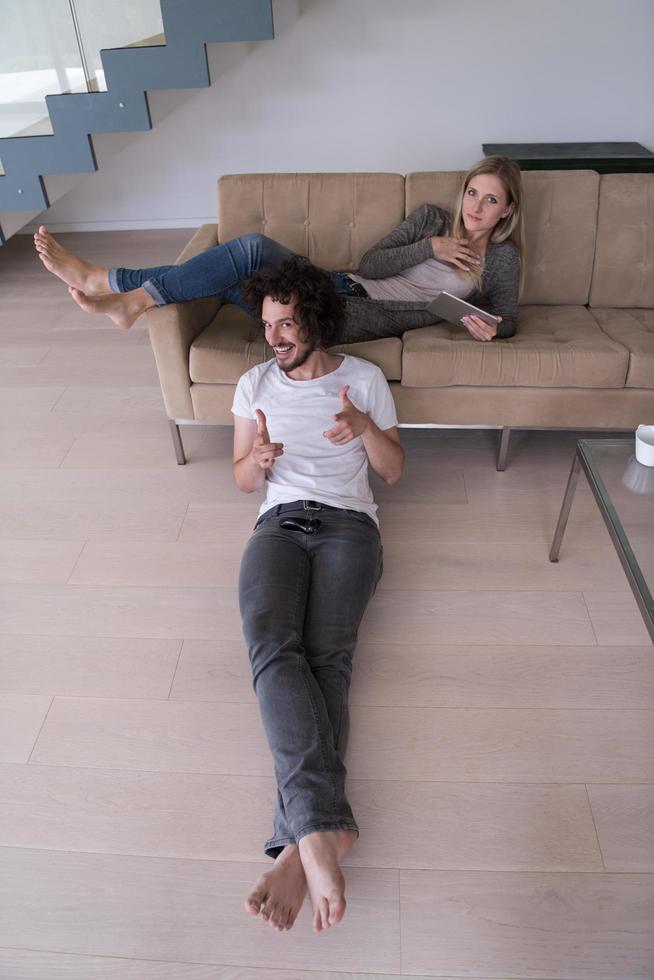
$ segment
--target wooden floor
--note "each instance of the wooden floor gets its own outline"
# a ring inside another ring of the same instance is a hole
[[[270,828],[273,782],[241,638],[235,588],[239,559],[259,502],[236,491],[230,473],[230,431],[222,427],[186,429],[187,467],[176,466],[146,331],[138,326],[127,334],[80,312],[32,256],[29,238],[16,238],[0,251],[0,400],[2,404],[0,548],[0,977],[4,980],[347,980],[397,977],[610,980],[654,977],[654,652],[590,492],[580,485],[558,566],[546,559],[576,439],[573,433],[516,434],[505,473],[494,470],[495,432],[405,431],[406,475],[396,488],[379,487],[386,572],[362,628],[353,684],[349,793],[361,826],[361,839],[347,862],[348,910],[344,924],[316,938],[306,908],[292,933],[280,936],[242,911],[242,896],[265,863],[261,847]],[[190,235],[174,230],[64,236],[99,262],[144,265],[172,259]]]

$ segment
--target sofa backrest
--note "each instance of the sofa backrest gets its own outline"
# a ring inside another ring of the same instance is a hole
[[[312,174],[248,174],[223,176],[219,181],[219,234],[221,242],[251,232],[262,233],[282,243],[292,250],[307,257],[320,267],[335,270],[355,270],[364,252],[404,219],[404,177],[396,174],[374,173],[316,173]]]
[[[594,307],[623,308],[654,308],[654,177],[650,174],[638,174],[606,174],[601,177],[600,186],[596,253],[590,295],[590,305]]]
[[[588,301],[594,254],[598,199],[599,175],[592,171],[531,171],[522,173],[525,201],[525,279],[521,302],[527,304],[566,305],[585,305]],[[406,213],[427,202],[451,209],[464,172],[416,172],[406,176]]]
[[[574,171],[527,172],[522,175],[525,195],[525,283],[521,300],[522,304],[573,305],[585,305],[588,301],[594,256],[598,204],[599,176],[595,171]]]
[[[450,211],[452,210],[459,187],[464,176],[464,171],[438,171],[434,172],[411,172],[406,177],[406,215],[427,202]]]

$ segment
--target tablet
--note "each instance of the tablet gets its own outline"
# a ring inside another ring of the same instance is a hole
[[[447,321],[457,325],[461,324],[462,318],[471,315],[476,315],[493,327],[499,323],[500,318],[493,315],[443,290],[429,305],[428,309],[436,315]]]

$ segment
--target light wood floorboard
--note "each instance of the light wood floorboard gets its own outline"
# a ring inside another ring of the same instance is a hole
[[[65,953],[41,953],[30,950],[10,949],[0,949],[0,969],[4,980],[74,980],[424,980],[424,973],[419,977],[396,973],[345,973],[321,970],[267,970],[259,967],[237,966],[205,966],[195,963],[156,963],[150,960],[129,960],[95,956],[69,955]],[[457,980],[457,977],[445,977],[439,974],[437,980]],[[488,980],[488,977],[476,977],[472,980]],[[526,980],[516,976],[513,980]]]
[[[0,893],[0,944],[7,946],[9,936],[16,947],[76,953],[200,963],[236,963],[259,967],[331,969],[345,971],[400,972],[399,872],[393,870],[348,868],[349,901],[347,919],[316,941],[307,904],[296,923],[293,940],[251,920],[241,905],[255,878],[269,866],[226,862],[213,862],[4,848],[1,856],[3,889]],[[34,908],[33,883],[39,882],[39,906]]]
[[[101,387],[105,385],[114,386],[123,382],[130,386],[153,385],[157,383],[156,369],[151,352],[147,347],[130,345],[128,357],[126,351],[82,349],[68,346],[62,349],[51,348],[36,367],[13,367],[0,363],[0,384],[20,384],[53,386],[67,383],[73,376],[83,378],[86,385],[93,384]]]
[[[57,468],[61,465],[74,444],[74,437],[70,435],[55,437],[23,434],[15,432],[3,433],[0,454],[0,465],[18,468]]]
[[[123,350],[136,346],[140,346],[145,334],[144,330],[137,328],[124,333],[124,340],[121,334],[110,326],[103,326],[98,329],[87,330],[82,319],[74,326],[63,326],[59,323],[48,327],[25,325],[15,329],[4,328],[0,336],[0,350],[4,359],[6,352],[10,358],[13,351],[24,351],[26,357],[30,357],[32,363],[38,364],[51,349],[70,346],[80,350],[95,348]],[[30,366],[26,363],[20,366]]]
[[[145,386],[129,388],[125,386],[97,388],[80,386],[67,388],[54,406],[53,413],[80,416],[92,413],[96,415],[106,414],[113,419],[120,419],[124,425],[126,419],[138,418],[144,420],[150,415],[161,420],[164,414],[163,403],[160,388]]]
[[[368,642],[421,643],[427,639],[437,643],[530,645],[583,645],[595,643],[595,636],[583,597],[578,592],[508,591],[392,591],[383,589],[383,584],[371,602],[360,632],[361,639]]]
[[[42,361],[49,352],[50,348],[37,345],[13,346],[3,343],[0,347],[2,354],[2,363],[7,367],[35,367]]]
[[[586,547],[561,565],[543,561],[543,549],[526,544],[506,544],[499,551],[495,544],[450,542],[444,545],[427,541],[413,544],[410,555],[398,541],[391,541],[385,548],[386,571],[383,581],[384,590],[412,591],[463,590],[496,591],[500,589],[558,591],[575,588],[581,577],[587,581],[590,588],[629,593],[624,573],[610,542]],[[237,578],[241,555],[251,529],[248,523],[242,522],[232,529],[223,530],[219,552],[214,542],[184,540],[158,546],[149,543],[115,542],[96,543],[87,547],[71,579],[71,583],[88,585],[183,586],[191,585],[229,587]]]
[[[587,787],[606,868],[614,872],[654,871],[654,785],[626,785],[594,785]]]
[[[67,582],[84,546],[84,541],[58,541],[4,540],[0,552],[0,583],[22,584],[26,583],[41,584],[61,584]]]
[[[481,708],[651,708],[654,703],[654,659],[651,646],[629,647],[484,646],[445,644],[362,643],[357,647],[350,699],[352,705]],[[173,699],[207,701],[255,701],[245,647],[241,641],[185,640],[171,693]]]
[[[0,795],[5,802],[0,817],[0,841],[3,846],[92,851],[145,856],[261,862],[264,844],[271,831],[270,815],[275,797],[273,777],[215,776],[202,774],[71,768],[59,765],[44,766],[33,764],[0,767]],[[373,781],[352,779],[348,793],[361,829],[361,841],[345,861],[346,866],[376,868],[383,853],[386,867],[486,870],[604,871],[585,787],[577,785],[471,784]]]
[[[654,904],[654,879],[649,875],[498,874],[402,871],[401,878],[403,970],[422,974],[440,970],[464,977],[475,976],[487,970],[492,976],[508,977],[518,973],[531,977],[564,976],[585,980],[628,978],[649,978],[654,972],[654,946],[651,927]]]
[[[654,756],[654,712],[623,709],[611,712],[608,726],[606,711],[522,710],[359,707],[352,717],[347,769],[353,778],[447,781],[456,780],[511,782],[646,782]],[[33,761],[53,765],[93,766],[150,770],[267,775],[271,768],[256,704],[165,701],[66,699],[57,697],[33,752]]]
[[[638,610],[635,599],[630,592],[604,592],[584,591],[584,597],[599,645],[610,645],[622,643],[624,645],[642,645],[649,643],[649,636]]]
[[[141,638],[208,638],[215,635],[237,639],[241,634],[235,589],[183,588],[178,589],[134,588],[101,588],[89,586],[11,586],[4,589],[7,600],[7,610],[0,613],[0,633],[87,636],[119,636]]]
[[[257,494],[246,497],[235,489],[230,467],[227,473],[217,460],[202,459],[189,466],[170,468],[170,458],[162,469],[122,468],[59,469],[48,473],[36,469],[29,473],[22,469],[8,469],[0,473],[0,486],[3,498],[11,502],[22,501],[41,505],[49,499],[76,507],[80,504],[105,499],[135,506],[141,504],[184,503],[185,511],[191,504],[220,498],[222,519],[227,524],[235,506],[239,513],[248,514],[254,524],[257,512]]]
[[[0,509],[0,539],[47,540],[83,539],[87,541],[113,539],[120,536],[131,540],[174,541],[178,537],[187,506],[183,500],[149,500],[138,496],[131,502],[117,498],[107,491],[99,491],[95,500],[86,498],[75,501],[44,497],[36,500],[12,499],[3,503]]]
[[[476,708],[651,708],[654,703],[654,659],[651,646],[629,647],[485,646],[370,644],[364,642],[357,650],[352,688],[353,704]],[[201,684],[205,677],[210,691],[210,668],[199,662],[196,668],[195,692],[199,697]],[[189,672],[185,643],[180,669]],[[215,658],[214,669],[221,664],[222,658]]]
[[[281,970],[250,967],[206,965],[182,963],[167,963],[142,960],[113,958],[7,949],[0,949],[0,969],[3,980],[90,980],[424,980],[424,973],[419,977],[393,973],[359,973],[288,969]],[[439,975],[438,980],[456,980],[456,978]],[[487,980],[487,978],[473,978],[473,980]]]
[[[4,419],[10,414],[20,416],[27,412],[36,412],[42,417],[44,413],[52,410],[66,389],[62,386],[56,387],[36,387],[28,385],[8,385],[0,388],[0,410]]]
[[[0,696],[0,763],[18,763],[27,762],[52,701],[51,697],[32,695],[15,695]]]
[[[232,479],[230,426],[186,427],[182,433],[190,464],[176,466],[145,322],[125,335],[101,317],[85,316],[35,258],[29,237],[15,236],[0,252],[0,976],[4,980],[372,980],[426,977],[455,980],[651,980],[654,975],[654,653],[591,493],[581,479],[557,566],[546,559],[578,437],[574,432],[513,432],[506,472],[496,472],[497,431],[403,430],[407,474],[395,488],[374,480],[385,548],[385,575],[362,623],[352,685],[348,791],[362,836],[344,863],[349,906],[343,924],[321,937],[310,932],[308,903],[292,933],[281,937],[242,910],[243,898],[264,864],[261,845],[270,832],[274,782],[241,633],[235,582],[241,553],[262,499],[238,492]],[[173,260],[192,233],[169,231],[63,235],[64,243],[102,264],[153,265]],[[654,528],[654,512],[629,530],[645,541]]]
[[[94,637],[0,635],[0,689],[6,693],[19,694],[33,693],[91,698],[95,697],[142,698],[165,699],[169,694],[180,654],[181,643],[175,640],[133,639]]]

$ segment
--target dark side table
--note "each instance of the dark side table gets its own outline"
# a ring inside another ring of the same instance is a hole
[[[522,170],[556,170],[589,169],[601,173],[626,173],[654,172],[654,153],[636,142],[592,142],[588,143],[545,143],[507,144],[483,143],[484,155],[502,155],[516,161]]]

